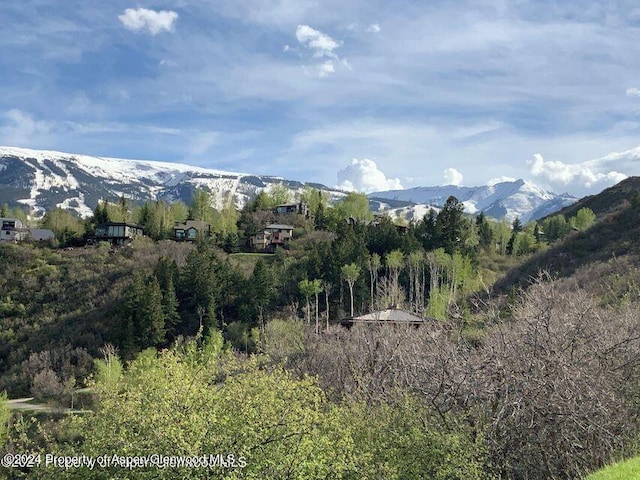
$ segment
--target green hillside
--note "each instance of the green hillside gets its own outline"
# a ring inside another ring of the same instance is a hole
[[[636,190],[628,189],[629,186],[640,180],[634,177],[620,184],[621,188],[613,187],[596,196],[590,197],[588,203],[582,204],[601,214],[606,211],[612,211],[603,215],[593,226],[583,231],[570,233],[565,239],[554,244],[548,249],[535,254],[522,264],[508,272],[495,286],[496,292],[506,292],[515,287],[528,285],[541,271],[547,271],[553,278],[566,278],[585,268],[614,259],[622,259],[632,265],[638,265],[640,258],[640,202],[638,198],[633,199]],[[603,283],[603,278],[585,278],[585,282]],[[583,208],[579,205],[564,213],[568,215],[576,212],[575,208]],[[626,190],[626,196],[621,195]]]
[[[575,203],[559,211],[554,213],[550,216],[561,214],[568,218],[575,215],[580,208],[588,208],[592,210],[599,219],[609,214],[619,211],[627,206],[634,196],[640,192],[640,177],[630,177],[615,185],[597,194],[584,197]]]

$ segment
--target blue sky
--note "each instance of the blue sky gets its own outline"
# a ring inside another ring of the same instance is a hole
[[[4,0],[0,5],[0,144],[115,157],[175,161],[228,170],[273,175],[365,190],[445,184],[480,185],[499,178],[525,178],[553,190],[581,195],[597,191],[629,175],[640,175],[640,113],[640,7],[634,1],[424,1],[190,0],[89,2],[85,0]]]

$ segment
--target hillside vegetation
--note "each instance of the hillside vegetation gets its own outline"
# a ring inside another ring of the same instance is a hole
[[[560,214],[568,218],[575,215],[580,208],[588,208],[594,212],[599,219],[604,217],[609,214],[614,213],[624,208],[637,196],[640,191],[640,177],[630,177],[613,186],[608,188],[597,194],[584,197],[573,204],[552,215]]]
[[[570,277],[578,271],[600,263],[619,259],[629,266],[638,266],[640,259],[640,203],[640,196],[633,196],[618,204],[614,211],[605,215],[595,224],[586,230],[572,232],[561,242],[555,243],[548,249],[535,254],[521,265],[511,270],[503,279],[496,283],[495,287],[498,292],[503,292],[513,287],[526,285],[542,270],[549,272],[553,277]],[[600,276],[592,276],[583,280],[597,284],[611,283],[612,279]]]
[[[640,274],[637,241],[640,223],[636,198],[600,218],[584,207],[568,218],[555,216],[538,224],[501,223],[465,216],[460,202],[452,196],[440,213],[431,212],[413,225],[399,227],[387,218],[374,221],[364,195],[350,194],[334,209],[326,209],[320,194],[309,218],[298,217],[292,241],[269,256],[225,251],[226,234],[189,244],[145,238],[117,250],[104,244],[85,249],[64,250],[30,245],[0,245],[0,265],[7,273],[0,282],[0,388],[13,397],[31,394],[41,401],[78,407],[78,387],[86,394],[81,406],[92,413],[62,417],[8,415],[0,400],[0,435],[4,452],[71,455],[204,455],[221,452],[234,456],[227,466],[214,470],[144,467],[133,478],[188,478],[483,479],[507,478],[516,480],[581,478],[618,458],[637,455],[640,430]],[[396,306],[428,319],[420,328],[397,325],[339,325],[344,318]],[[234,234],[240,237],[274,217],[269,208],[275,199],[263,196],[236,216],[229,211],[218,218],[236,219]],[[18,468],[10,470],[10,478],[115,478],[123,472],[113,465],[100,471]],[[115,207],[106,205],[97,213],[104,215]],[[500,269],[515,266],[502,278]],[[544,237],[556,227],[554,239]]]

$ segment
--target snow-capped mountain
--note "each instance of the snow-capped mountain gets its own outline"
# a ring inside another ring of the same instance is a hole
[[[175,163],[107,158],[48,151],[33,150],[13,147],[0,147],[0,203],[19,203],[30,206],[37,216],[58,206],[76,212],[82,216],[89,216],[100,200],[116,201],[122,195],[135,202],[157,200],[190,202],[194,189],[202,187],[211,191],[217,208],[221,208],[226,200],[232,197],[239,209],[263,189],[269,190],[273,185],[281,183],[290,188],[292,201],[302,190],[306,183],[284,179],[280,177],[223,171]],[[392,217],[401,217],[408,220],[419,219],[432,207],[438,210],[450,195],[454,195],[465,204],[466,212],[475,213],[482,211],[491,216],[511,220],[517,216],[526,221],[552,213],[574,202],[574,197],[549,193],[527,182],[520,181],[500,183],[490,187],[426,187],[369,194],[371,210],[388,212]],[[309,182],[307,185],[324,190],[333,201],[343,198],[346,192]]]
[[[443,206],[449,196],[454,196],[464,204],[466,212],[473,214],[483,212],[487,215],[498,219],[505,218],[510,222],[518,216],[524,222],[543,217],[575,202],[576,198],[568,194],[559,195],[544,190],[531,183],[524,180],[517,180],[488,186],[472,187],[449,186],[435,187],[420,187],[404,190],[395,190],[373,193],[369,195],[382,203],[389,200],[410,202],[417,205],[431,205],[439,207]],[[410,209],[406,215],[411,214]]]
[[[263,176],[217,170],[176,163],[105,158],[71,154],[52,151],[42,151],[11,147],[0,147],[0,202],[19,203],[32,207],[36,215],[58,206],[76,212],[82,216],[91,215],[93,210],[101,199],[115,201],[122,195],[134,201],[143,201],[161,199],[170,202],[180,200],[189,202],[195,189],[201,186],[211,191],[217,208],[221,208],[227,198],[233,198],[239,208],[260,191],[282,182],[295,193],[303,189],[303,183],[270,176]],[[333,191],[321,185],[309,184],[314,187],[329,190],[331,198],[343,196],[343,192]]]

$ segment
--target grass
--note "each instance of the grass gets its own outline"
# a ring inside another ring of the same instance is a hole
[[[637,457],[612,465],[593,473],[584,479],[586,480],[627,480],[640,479],[640,457]]]

